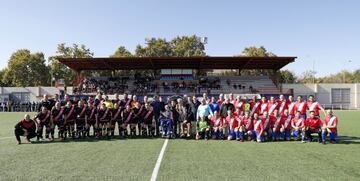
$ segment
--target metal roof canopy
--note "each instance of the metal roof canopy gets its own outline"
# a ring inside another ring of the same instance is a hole
[[[110,58],[58,58],[58,61],[78,72],[84,70],[116,70],[139,69],[267,69],[278,70],[290,63],[295,61],[296,57],[245,57],[241,56],[237,57],[213,57],[206,56],[202,57],[132,57]]]

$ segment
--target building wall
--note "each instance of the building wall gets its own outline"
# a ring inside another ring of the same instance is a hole
[[[63,90],[63,88],[49,87],[0,87],[0,95],[9,95],[9,96],[11,100],[11,96],[15,93],[28,93],[29,97],[29,101],[33,102],[34,101],[40,101],[44,94],[50,95],[49,96],[51,97],[55,95],[60,93],[60,90]],[[68,94],[72,93],[72,88],[67,88],[67,92]]]
[[[337,88],[346,88],[350,89],[350,104],[343,106],[347,106],[351,109],[359,109],[360,107],[360,84],[283,84],[283,88],[286,89],[293,89],[294,93],[294,96],[303,95],[303,96],[314,95],[319,102],[324,105],[331,105],[336,104],[332,102],[331,93],[332,89]]]

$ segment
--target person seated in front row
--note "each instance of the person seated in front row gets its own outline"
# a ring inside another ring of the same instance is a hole
[[[337,139],[337,131],[338,119],[335,115],[334,117],[332,110],[327,110],[326,113],[326,115],[323,122],[322,131],[322,143],[325,144],[326,140],[327,134],[330,134],[330,143],[336,143]]]
[[[161,133],[162,137],[172,137],[173,135],[173,129],[172,131],[173,123],[173,113],[170,109],[168,105],[166,105],[165,108],[165,110],[160,113],[160,117],[159,120],[161,128]]]
[[[36,136],[37,136],[36,130],[37,124],[34,120],[30,119],[30,115],[29,114],[25,114],[24,119],[19,122],[15,125],[15,129],[14,132],[17,142],[18,145],[22,143],[21,142],[20,136],[24,136],[27,142],[31,144],[30,139],[35,137]]]
[[[264,136],[266,135],[264,131],[264,127],[263,122],[259,117],[257,113],[255,113],[254,116],[254,133],[256,136],[256,141],[259,142],[264,142]]]
[[[292,118],[291,124],[293,131],[294,140],[298,140],[301,135],[301,139],[303,143],[304,142],[305,134],[305,126],[304,122],[305,122],[304,118],[302,117],[300,112],[298,111],[297,111],[294,118]]]
[[[198,128],[196,136],[197,141],[198,140],[204,138],[206,140],[208,139],[210,130],[210,126],[207,121],[205,115],[201,115],[200,119],[198,123]]]
[[[286,110],[285,108],[284,113],[282,116],[282,125],[280,129],[280,132],[283,140],[286,141],[290,141],[291,135],[291,121],[292,117],[293,116],[289,115],[289,112],[287,108]]]
[[[212,131],[212,138],[215,139],[222,139],[224,138],[223,129],[223,123],[224,123],[222,118],[219,113],[219,112],[216,111],[215,110],[213,118],[212,116],[210,120]]]
[[[242,137],[239,131],[239,118],[234,116],[234,115],[231,110],[228,110],[227,113],[228,116],[225,119],[226,124],[230,125],[229,126],[229,131],[228,140],[231,140],[236,139],[238,142],[241,138],[242,140]]]
[[[322,134],[321,125],[322,127],[321,120],[317,117],[315,117],[315,115],[314,111],[311,111],[310,113],[310,117],[306,119],[305,124],[305,134],[309,142],[312,142],[313,140],[312,134],[315,133],[317,133],[319,138],[318,141],[320,144],[322,141],[321,136],[322,138],[321,132]]]

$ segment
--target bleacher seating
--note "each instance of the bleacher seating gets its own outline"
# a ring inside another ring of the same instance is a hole
[[[170,95],[175,93],[178,94],[186,94],[207,92],[210,94],[217,94],[225,92],[231,92],[237,94],[257,93],[264,94],[279,94],[280,90],[269,77],[265,76],[219,76],[221,77],[209,76],[199,77],[195,79],[191,76],[163,76],[155,78],[149,77],[144,77],[140,75],[137,75],[132,77],[117,77],[113,78],[103,77],[84,79],[83,82],[74,89],[74,94],[89,94],[98,92],[102,92],[106,94],[122,93],[127,92],[139,95],[153,94]]]
[[[162,75],[160,78],[160,80],[165,81],[169,81],[184,80],[193,80],[193,79],[192,75]]]

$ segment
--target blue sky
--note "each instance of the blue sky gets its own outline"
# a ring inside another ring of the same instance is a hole
[[[14,0],[2,0],[0,4],[0,68],[4,68],[11,54],[18,49],[25,48],[29,49],[33,52],[40,51],[44,52],[47,58],[55,53],[57,44],[63,42],[84,44],[92,50],[97,57],[109,56],[121,45],[126,46],[132,53],[137,44],[144,44],[145,37],[158,37],[170,39],[178,35],[195,35],[208,37],[208,43],[205,50],[209,56],[232,56],[240,53],[246,46],[264,46],[279,56],[298,56],[296,62],[284,67],[299,75],[306,70],[311,70],[314,61],[318,76],[328,75],[344,69],[353,70],[360,68],[360,1],[355,0],[339,1],[331,0],[303,1],[275,0],[271,1],[265,0],[240,1],[232,0],[217,1],[213,0],[125,0],[121,1],[70,0],[54,1],[42,0],[24,1]]]

